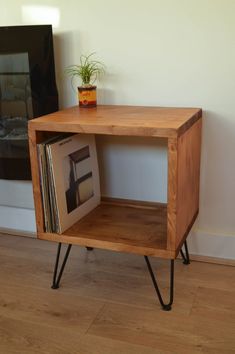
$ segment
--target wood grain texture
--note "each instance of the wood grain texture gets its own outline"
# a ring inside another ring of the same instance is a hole
[[[235,267],[195,262],[186,267],[177,259],[175,266],[176,285],[175,292],[175,305],[170,313],[162,311],[155,294],[143,257],[131,254],[124,254],[96,249],[88,253],[84,248],[73,246],[59,289],[55,291],[50,288],[56,251],[56,245],[52,243],[23,237],[0,236],[0,277],[1,281],[0,304],[0,353],[7,354],[29,353],[66,354],[174,354],[178,353],[223,354],[235,354],[235,313],[234,309],[235,275]],[[168,291],[169,261],[152,258],[153,269],[157,272],[164,298]]]
[[[195,108],[175,108],[153,107],[123,106],[104,106],[100,105],[96,107],[88,109],[80,108],[78,106],[70,108],[47,115],[30,121],[29,126],[30,131],[31,130],[56,131],[99,134],[118,135],[141,136],[169,137],[180,135],[199,119],[202,114],[201,109]]]
[[[178,178],[177,174],[178,168],[177,170],[178,164],[178,142],[177,138],[169,138],[168,141],[168,179],[167,202],[167,250],[175,250],[176,246],[176,240],[175,242],[176,235],[177,213],[177,178]]]
[[[166,250],[167,235],[166,230],[166,206],[162,204],[147,203],[147,207],[136,204],[132,207],[129,200],[125,206],[124,200],[117,202],[112,201],[103,203],[67,230],[61,235],[46,233],[40,233],[38,238],[54,240],[58,242],[73,243],[81,245],[115,250],[118,251],[157,256],[165,258],[174,258],[175,253]]]
[[[43,208],[41,192],[41,185],[40,178],[39,165],[37,147],[37,143],[42,142],[39,140],[43,140],[47,137],[42,133],[31,130],[30,129],[28,133],[29,137],[29,141],[30,161],[31,166],[32,182],[33,189],[34,203],[35,208],[36,224],[37,232],[43,232],[44,230],[44,225]]]
[[[168,241],[167,248],[171,250],[174,249],[178,253],[192,226],[197,216],[199,208],[199,194],[200,172],[201,135],[201,129],[202,121],[200,119],[178,138],[172,138],[168,139],[168,221]]]
[[[26,354],[111,354],[118,354],[122,353],[127,354],[156,354],[155,349],[136,345],[100,337],[94,336],[88,334],[82,335],[77,331],[65,328],[60,328],[49,326],[41,323],[32,323],[19,319],[12,319],[4,317],[0,317],[0,331],[1,335],[0,348],[0,352],[6,354],[17,354],[21,353]]]
[[[177,218],[176,241],[176,249],[180,244],[185,234],[189,232],[189,227],[191,227],[198,212],[199,208],[199,194],[200,172],[201,137],[201,130],[202,122],[200,118],[192,127],[179,137],[178,141],[178,145],[177,188]]]

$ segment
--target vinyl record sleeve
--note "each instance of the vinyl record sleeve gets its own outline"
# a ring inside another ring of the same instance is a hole
[[[46,145],[47,156],[49,167],[48,171],[50,175],[49,182],[50,180],[51,196],[53,194],[52,213],[55,213],[56,224],[56,228],[55,232],[61,233],[67,229],[100,204],[100,186],[98,166],[95,139],[94,135],[86,134],[76,134],[50,144]]]

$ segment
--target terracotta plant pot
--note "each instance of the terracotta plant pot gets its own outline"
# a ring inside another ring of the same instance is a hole
[[[81,107],[88,108],[92,107],[96,107],[97,103],[96,92],[96,86],[91,86],[89,87],[78,87],[78,91],[79,105]]]

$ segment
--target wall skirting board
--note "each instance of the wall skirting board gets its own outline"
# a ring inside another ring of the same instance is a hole
[[[196,260],[214,263],[235,265],[235,235],[222,235],[205,232],[203,230],[193,229],[188,238],[188,245],[191,258]],[[4,206],[0,206],[0,232],[6,234],[32,237],[36,237],[36,231],[34,209],[29,209],[17,208]]]
[[[36,233],[37,232],[30,232],[24,231],[8,228],[4,228],[0,227],[0,237],[1,235],[16,236],[20,236],[32,238],[37,238]]]
[[[1,206],[0,204],[0,232],[11,234],[29,236],[33,236],[34,233],[36,238],[36,231],[35,214],[34,209],[19,208],[15,207]]]
[[[227,264],[235,265],[235,235],[228,235],[218,234],[206,232],[202,230],[195,230],[197,229],[191,231],[188,237],[188,245],[190,253],[193,256],[190,258],[197,260],[206,261],[214,263]]]

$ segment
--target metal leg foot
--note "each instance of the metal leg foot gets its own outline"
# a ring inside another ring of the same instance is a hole
[[[187,265],[190,264],[190,259],[188,251],[187,243],[185,240],[184,244],[185,250],[185,254],[181,248],[180,253],[183,260],[183,264]]]
[[[158,298],[163,310],[168,311],[172,310],[171,309],[171,305],[173,304],[174,290],[174,259],[171,260],[170,273],[170,298],[169,303],[165,304],[163,300],[158,286],[157,281],[155,277],[149,260],[147,256],[144,256],[153,284],[157,294]]]
[[[56,260],[54,270],[53,278],[53,282],[51,288],[54,289],[58,289],[59,287],[60,281],[63,274],[64,269],[70,252],[72,246],[70,243],[68,246],[59,272],[58,277],[57,276],[59,262],[61,249],[61,243],[59,243],[58,246]]]
[[[93,247],[87,247],[89,246],[86,247],[87,251],[92,251],[93,249]]]

